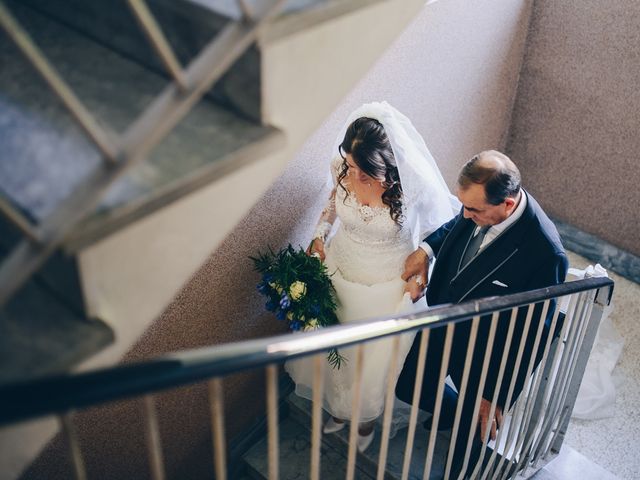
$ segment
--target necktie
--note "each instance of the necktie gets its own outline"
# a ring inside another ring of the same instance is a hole
[[[486,234],[490,227],[490,225],[479,228],[481,229],[479,231],[473,238],[471,238],[467,246],[467,248],[464,254],[463,261],[461,267],[466,266],[469,261],[475,256],[479,249]]]

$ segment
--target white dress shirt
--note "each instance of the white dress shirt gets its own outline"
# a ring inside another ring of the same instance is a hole
[[[491,226],[487,231],[480,247],[478,251],[481,251],[518,220],[522,216],[527,204],[527,196],[523,189],[521,191],[520,200],[517,206],[511,215],[506,218],[503,222]],[[425,240],[419,245],[427,254],[430,260],[434,257],[434,253],[429,244]],[[473,236],[477,235],[481,228],[480,226],[476,226]]]

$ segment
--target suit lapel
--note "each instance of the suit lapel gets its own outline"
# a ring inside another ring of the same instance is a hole
[[[512,257],[516,254],[522,243],[526,241],[528,231],[531,227],[532,221],[535,216],[529,200],[521,218],[486,247],[451,279],[451,286],[458,293],[455,301],[459,302],[463,300]],[[471,230],[475,225],[471,220],[465,220],[469,223],[458,232],[458,236],[450,243],[466,242]],[[455,258],[454,262],[459,262],[460,258]]]

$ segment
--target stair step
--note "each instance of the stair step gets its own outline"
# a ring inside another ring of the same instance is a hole
[[[279,424],[279,479],[284,480],[291,480],[309,477],[310,459],[310,431],[292,418],[287,418]],[[347,466],[347,461],[343,453],[324,443],[321,446],[320,476],[323,480],[344,479]],[[268,478],[268,448],[267,439],[264,438],[254,446],[243,457],[247,465],[247,473],[256,480],[262,480]],[[369,475],[356,466],[356,479],[368,480],[375,478]]]
[[[385,478],[394,480],[402,478],[402,469],[407,439],[408,429],[404,428],[398,431],[396,435],[389,441],[388,455]],[[408,479],[421,480],[423,476],[428,440],[430,432],[418,425],[416,429]],[[430,475],[429,479],[443,479],[447,451],[449,444],[450,436],[449,432],[438,432],[436,442]],[[376,424],[376,435],[372,444],[363,454],[358,454],[357,465],[369,475],[375,478],[379,456],[380,438],[382,429],[380,424]],[[290,406],[290,416],[310,430],[312,402],[292,393],[288,399]],[[334,434],[323,435],[323,441],[340,451],[347,452],[349,431],[348,427]],[[325,412],[323,422],[329,418]]]
[[[50,17],[63,23],[112,50],[167,78],[166,69],[151,46],[125,1],[101,0],[21,0],[25,3]],[[186,66],[211,39],[216,37],[235,16],[215,7],[220,1],[216,0],[209,5],[187,0],[148,0],[147,4],[181,65]],[[261,117],[260,72],[260,54],[257,48],[251,47],[205,95],[213,101],[228,107],[255,121],[259,121]]]
[[[263,157],[281,146],[284,137],[278,130],[258,124],[209,101],[202,100],[154,150],[148,159],[134,167],[109,190],[95,213],[70,236],[70,243],[80,247],[124,226],[252,161]],[[0,141],[4,154],[0,157],[0,192],[37,223],[51,213],[101,162],[100,155],[52,93],[5,35],[0,36],[0,62],[2,69],[0,80]],[[165,78],[124,57],[28,7],[11,3],[11,10],[45,53],[64,79],[70,84],[80,99],[98,119],[121,133],[168,83]]]
[[[87,319],[84,314],[84,302],[82,296],[76,260],[58,251],[52,255],[42,268],[19,291],[8,303],[0,308],[0,383],[18,381],[42,375],[67,372],[76,364],[115,341],[113,330],[102,321]],[[7,220],[0,216],[0,263],[4,260],[20,238],[19,234]]]
[[[72,310],[34,276],[0,311],[0,383],[21,381],[45,375],[65,373],[82,360],[97,352],[114,341],[113,330],[101,320],[84,318],[81,313]]]

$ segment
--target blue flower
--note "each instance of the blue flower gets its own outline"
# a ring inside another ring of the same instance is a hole
[[[276,314],[276,318],[279,320],[284,320],[286,317],[286,312],[283,310],[278,310]]]
[[[263,294],[267,294],[269,292],[270,288],[268,284],[264,282],[260,282],[256,287],[259,292]]]
[[[320,312],[320,307],[319,305],[314,303],[309,308],[309,313],[314,317],[318,316]]]
[[[268,284],[274,280],[274,278],[273,274],[269,273],[265,273],[262,278],[263,278],[263,281]]]
[[[302,328],[303,324],[303,323],[298,320],[295,320],[290,323],[290,329],[293,331],[298,331]]]
[[[277,306],[277,303],[274,301],[270,299],[265,303],[265,307],[267,310],[272,312],[276,310]]]
[[[291,302],[286,292],[283,292],[279,304],[282,309],[285,310],[290,307]]]

